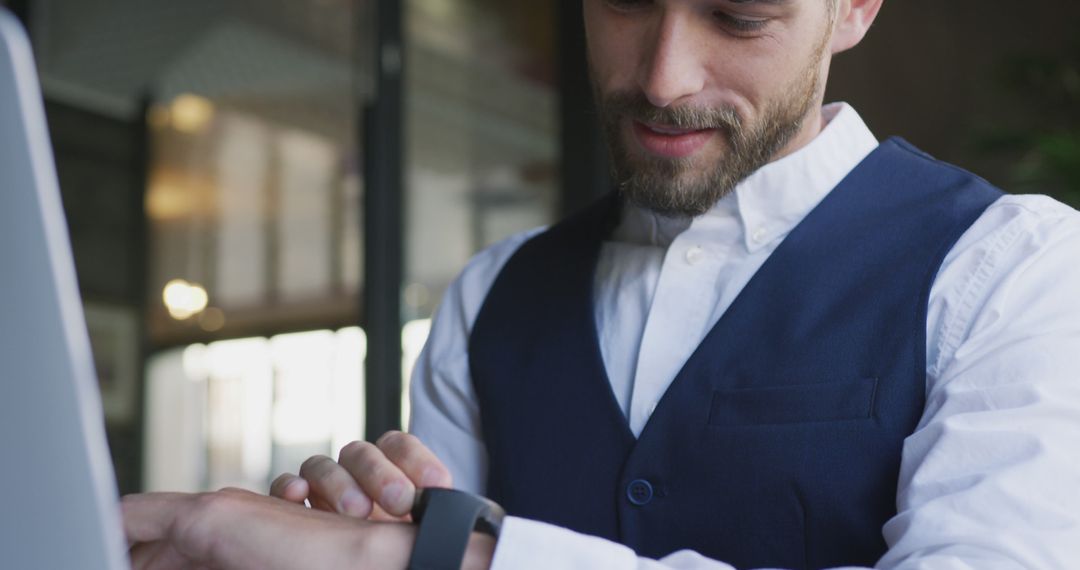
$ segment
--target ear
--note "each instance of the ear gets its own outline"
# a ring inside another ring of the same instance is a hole
[[[837,14],[834,26],[831,48],[832,53],[836,54],[847,50],[860,43],[879,13],[884,0],[838,0]]]

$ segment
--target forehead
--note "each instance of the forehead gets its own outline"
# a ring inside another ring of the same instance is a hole
[[[672,11],[689,11],[695,13],[707,14],[719,11],[744,12],[758,15],[800,19],[804,16],[816,15],[833,9],[837,0],[630,0],[584,0],[586,21],[592,15],[599,17],[606,15],[608,11],[600,9],[603,5],[618,7],[624,5],[630,6],[634,9],[658,9],[663,12]]]
[[[773,9],[799,9],[808,8],[812,9],[817,7],[824,8],[835,0],[663,0],[668,3],[681,2],[685,2],[717,7],[757,7]]]
[[[750,6],[754,5],[771,6],[786,6],[795,4],[799,4],[802,0],[688,0],[691,2],[724,5]],[[818,1],[823,2],[826,0],[808,0],[811,2]]]
[[[824,7],[836,0],[650,0],[646,3],[662,6],[685,5],[703,7],[753,7],[788,8],[801,7],[805,5],[812,7],[816,5]],[[598,0],[598,3],[604,3],[612,0]]]

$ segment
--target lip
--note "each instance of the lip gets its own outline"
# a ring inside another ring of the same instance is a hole
[[[680,129],[665,125],[645,123],[633,120],[632,127],[635,137],[643,149],[652,154],[668,158],[686,158],[696,153],[710,141],[716,134],[716,129],[704,129],[700,130],[686,129]]]

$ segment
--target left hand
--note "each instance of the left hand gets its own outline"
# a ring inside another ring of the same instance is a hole
[[[372,523],[310,509],[281,500],[237,489],[228,489],[217,492],[196,494],[159,493],[125,496],[122,501],[124,528],[131,548],[132,568],[160,570],[199,568],[232,569],[359,568],[406,568],[415,535],[413,525],[394,523]]]
[[[367,521],[312,509],[283,500],[236,489],[226,489],[216,492],[195,494],[175,493],[153,493],[125,496],[120,503],[134,570],[186,570],[208,568],[219,570],[257,569],[262,570],[353,568],[360,569],[406,569],[415,539],[415,527],[408,523]],[[470,570],[489,568],[494,550],[494,539],[474,532],[461,568]]]

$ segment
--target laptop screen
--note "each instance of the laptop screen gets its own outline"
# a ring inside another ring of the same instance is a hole
[[[0,471],[0,487],[5,493],[4,506],[0,511],[0,549],[5,567],[25,569],[45,568],[115,569],[128,567],[120,521],[116,488],[105,437],[102,411],[48,136],[38,80],[27,38],[20,25],[9,13],[0,8],[0,269],[0,438],[3,467]]]

